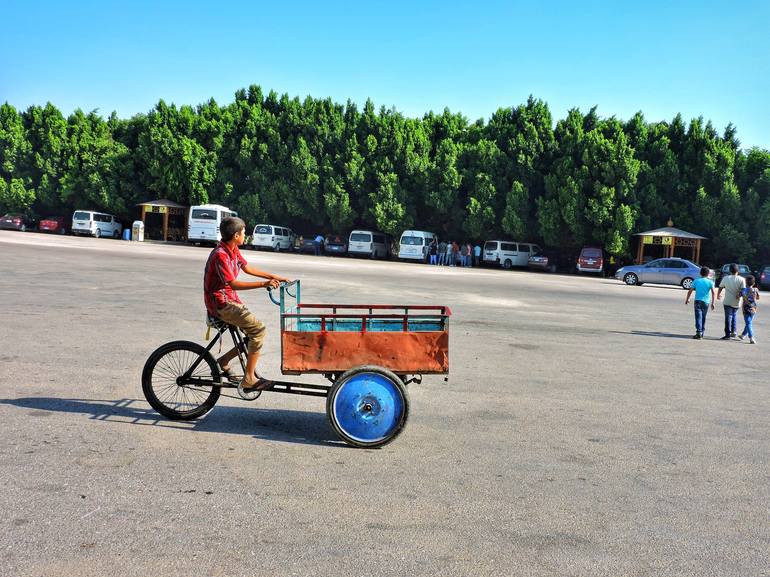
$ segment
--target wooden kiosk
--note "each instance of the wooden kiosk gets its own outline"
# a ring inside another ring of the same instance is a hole
[[[654,247],[658,250],[648,252],[661,252],[658,247],[662,247],[662,254],[657,254],[654,258],[667,258],[678,256],[689,258],[695,263],[699,262],[701,250],[701,242],[707,238],[673,227],[673,222],[669,219],[668,226],[635,234],[639,240],[636,260],[636,264],[644,264],[645,249]]]
[[[149,230],[148,216],[152,221],[156,215],[160,216],[162,220],[161,238],[157,240],[169,241],[167,240],[182,241],[186,240],[187,226],[187,219],[189,207],[177,203],[167,199],[159,199],[138,204],[141,212],[140,217],[145,226],[146,236],[151,237],[147,234]]]

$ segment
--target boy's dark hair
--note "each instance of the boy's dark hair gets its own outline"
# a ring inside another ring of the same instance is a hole
[[[739,269],[737,264],[733,263],[729,265],[729,270],[731,274],[735,274],[738,273]]]
[[[245,223],[240,217],[225,217],[220,224],[220,231],[223,241],[226,242],[232,240],[236,233],[245,228]]]
[[[710,269],[709,268],[704,266],[705,267],[701,267],[700,272],[701,277],[706,277],[709,275],[710,271]]]
[[[749,275],[745,278],[746,286],[749,287],[753,287],[755,283],[755,278],[753,275]]]

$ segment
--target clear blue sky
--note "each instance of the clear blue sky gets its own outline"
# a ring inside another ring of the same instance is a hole
[[[522,104],[530,94],[547,101],[556,120],[573,106],[585,111],[597,104],[599,115],[626,119],[641,109],[648,121],[669,120],[680,111],[686,120],[701,115],[721,132],[729,121],[736,125],[742,146],[770,149],[770,2],[661,1],[617,2],[580,1],[522,2],[386,1],[202,2],[166,0],[124,2],[47,2],[4,0],[0,4],[0,99],[20,109],[50,101],[67,114],[78,108],[127,117],[150,110],[158,100],[195,105],[212,97],[222,105],[232,101],[235,90],[254,84],[293,96],[329,97],[343,104],[348,98],[362,106],[366,98],[414,117],[447,107],[471,119],[487,118],[498,108]]]

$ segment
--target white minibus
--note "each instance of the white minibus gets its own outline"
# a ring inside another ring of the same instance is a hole
[[[215,243],[221,240],[220,226],[222,219],[231,216],[237,216],[237,213],[224,206],[215,204],[191,206],[189,214],[187,240],[191,243]]]
[[[287,227],[265,224],[259,224],[254,227],[253,231],[252,244],[255,249],[269,249],[278,252],[291,250],[293,247],[295,236],[294,232]]]
[[[122,231],[122,225],[118,219],[113,215],[91,211],[78,210],[74,212],[71,231],[75,235],[89,235],[97,238],[104,237],[120,238]]]
[[[494,240],[490,241],[486,241],[483,248],[483,262],[486,264],[495,264],[504,268],[509,269],[513,267],[526,267],[530,256],[541,250],[539,246],[531,243],[525,243],[513,241]]]
[[[354,230],[350,233],[348,245],[348,254],[351,256],[364,256],[375,259],[380,258],[388,258],[390,251],[389,241],[386,235],[380,232],[367,230]]]
[[[398,259],[413,260],[423,262],[427,261],[428,247],[435,236],[432,232],[412,230],[407,230],[402,233],[399,244]]]

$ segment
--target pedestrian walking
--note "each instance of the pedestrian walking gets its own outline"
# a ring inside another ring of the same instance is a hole
[[[743,332],[739,337],[742,341],[748,335],[750,344],[756,344],[756,340],[754,336],[753,325],[753,319],[757,311],[758,303],[760,299],[760,295],[757,287],[755,278],[751,275],[746,278],[746,286],[741,290],[742,304],[742,310],[745,324]]]
[[[706,318],[709,307],[714,311],[714,291],[715,285],[708,277],[710,271],[708,267],[702,267],[700,270],[700,278],[694,281],[687,293],[685,303],[687,305],[693,292],[695,292],[694,310],[696,331],[693,339],[702,339],[705,331]]]
[[[744,279],[738,275],[739,268],[737,264],[733,263],[729,268],[730,274],[722,278],[717,295],[717,301],[721,298],[723,291],[725,291],[725,296],[723,303],[725,318],[724,335],[721,340],[727,340],[736,337],[736,318],[737,312],[740,306],[741,296],[741,291],[745,288],[746,284]]]
[[[480,264],[481,250],[482,250],[480,245],[476,244],[473,249],[474,259],[474,266],[478,267]]]
[[[431,241],[428,250],[431,265],[437,265],[437,258],[438,246],[435,237]]]
[[[447,242],[441,241],[438,246],[438,264],[443,265],[447,264],[447,258],[446,254],[447,250]]]

